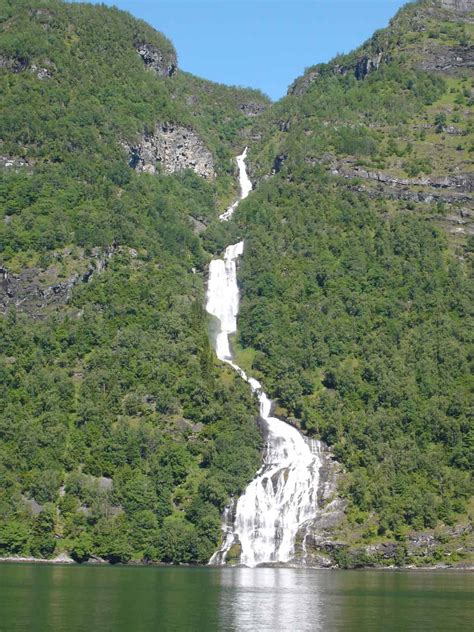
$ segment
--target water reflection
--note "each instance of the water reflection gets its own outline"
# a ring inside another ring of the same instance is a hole
[[[362,632],[396,632],[458,632],[472,630],[473,612],[473,574],[453,571],[388,572],[380,571],[322,571],[262,568],[250,569],[220,569],[220,596],[219,629],[234,632]]]
[[[449,571],[419,572],[325,571],[261,568],[252,569],[204,568],[64,567],[0,564],[0,632],[304,632],[472,632],[474,573]]]
[[[324,580],[330,574],[323,572],[317,573],[306,570],[275,568],[238,568],[240,569],[221,569],[221,601],[220,614],[222,630],[270,632],[291,630],[295,632],[331,630],[322,602]]]

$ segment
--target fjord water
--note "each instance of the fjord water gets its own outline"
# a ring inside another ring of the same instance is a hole
[[[319,456],[320,444],[302,436],[296,429],[271,415],[271,402],[256,379],[247,376],[243,370],[233,362],[229,337],[236,332],[239,303],[239,292],[237,280],[237,262],[244,250],[244,241],[226,247],[224,258],[214,260],[210,263],[206,310],[219,322],[214,344],[217,357],[233,367],[257,394],[260,406],[260,415],[265,425],[265,447],[262,467],[237,501],[235,509],[227,508],[224,519],[225,533],[222,546],[211,558],[210,564],[225,564],[227,555],[232,546],[237,543],[241,545],[240,563],[250,567],[268,563],[286,563],[294,559],[296,534],[302,525],[315,516],[317,509],[317,495],[321,462]],[[246,171],[245,160],[247,148],[237,159],[242,199],[248,195],[252,186]],[[229,219],[237,207],[236,202],[219,218],[224,221]]]
[[[472,629],[473,612],[472,591],[474,578],[472,573],[451,571],[321,571],[307,569],[239,568],[201,568],[105,567],[17,564],[0,564],[0,632],[158,632],[188,631],[265,632],[368,632],[372,631],[409,632],[463,632]]]

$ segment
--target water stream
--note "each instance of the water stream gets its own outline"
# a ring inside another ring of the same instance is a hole
[[[295,538],[300,527],[317,514],[317,493],[321,463],[319,442],[306,439],[294,427],[271,415],[272,403],[257,380],[247,375],[233,360],[229,336],[236,332],[239,306],[239,291],[237,281],[237,262],[244,250],[244,241],[226,247],[224,258],[213,260],[210,265],[206,310],[218,319],[219,327],[215,341],[215,350],[218,358],[232,366],[249,385],[258,398],[260,405],[260,415],[264,425],[266,443],[263,456],[263,465],[234,506],[227,508],[224,517],[224,536],[222,546],[212,557],[209,563],[216,565],[225,564],[230,548],[239,544],[241,548],[239,563],[252,568],[261,564],[292,562],[295,554]],[[219,217],[223,221],[228,220],[234,212],[240,200],[246,197],[253,187],[247,175],[245,161],[247,148],[242,155],[237,158],[241,191],[241,198]]]

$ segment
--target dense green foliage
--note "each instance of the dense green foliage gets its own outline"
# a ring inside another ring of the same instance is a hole
[[[441,133],[448,114],[472,141],[465,111],[473,104],[463,89],[471,83],[467,77],[444,77],[418,69],[419,58],[429,50],[424,29],[428,22],[432,32],[450,34],[444,45],[461,45],[464,24],[436,22],[436,14],[423,11],[434,3],[418,2],[403,9],[388,29],[378,33],[362,48],[327,65],[312,68],[293,85],[300,88],[266,112],[258,124],[263,134],[262,144],[251,152],[255,173],[266,173],[279,155],[278,172],[240,206],[236,218],[247,243],[240,276],[243,292],[239,330],[243,357],[288,414],[300,421],[306,432],[327,442],[348,471],[347,490],[353,520],[367,525],[365,536],[403,535],[408,528],[432,528],[439,522],[451,524],[464,512],[472,492],[473,447],[470,368],[473,338],[466,324],[472,303],[469,249],[451,242],[431,218],[444,212],[440,205],[386,199],[376,186],[364,194],[357,179],[347,181],[329,174],[328,163],[386,170],[395,177],[417,176],[420,172],[439,174],[473,169],[464,152],[451,150],[451,140]],[[355,73],[358,61],[383,51],[381,68],[360,79]]]
[[[358,195],[338,191],[322,173],[307,170],[294,173],[295,181],[264,184],[239,213],[239,222],[246,226],[246,249],[241,275],[243,294],[240,322],[240,343],[256,350],[252,367],[264,375],[267,388],[293,416],[301,419],[305,430],[332,445],[336,456],[351,471],[350,494],[355,504],[363,511],[376,510],[380,518],[380,532],[393,531],[406,524],[419,528],[434,526],[438,518],[450,521],[454,512],[461,512],[470,491],[468,474],[472,466],[468,414],[468,370],[470,339],[463,322],[469,311],[469,287],[461,265],[446,253],[446,239],[421,218],[388,213],[385,203],[375,205]]]
[[[216,85],[185,74],[162,78],[146,68],[135,49],[136,42],[147,41],[172,60],[175,53],[169,41],[146,25],[115,9],[41,1],[1,2],[2,56],[8,60],[2,72],[2,155],[25,159],[28,166],[1,170],[2,220],[0,224],[2,264],[19,273],[24,267],[54,275],[51,284],[77,272],[97,247],[115,252],[106,270],[75,290],[67,305],[33,314],[12,308],[0,322],[1,351],[0,440],[0,555],[29,554],[45,558],[66,550],[79,562],[95,555],[116,563],[136,559],[170,562],[206,562],[220,539],[220,514],[230,495],[238,494],[257,469],[260,442],[254,404],[244,383],[215,365],[208,339],[202,272],[209,258],[188,217],[209,221],[216,217],[220,198],[233,194],[232,161],[239,132],[249,122],[239,107],[249,99],[267,101],[258,93]],[[154,126],[157,121],[170,121],[195,128],[215,155],[218,181],[208,183],[190,171],[171,176],[138,174],[130,168],[122,142]],[[39,78],[36,69],[46,67],[50,76]]]
[[[309,434],[327,441],[347,472],[343,492],[350,501],[348,515],[366,540],[380,536],[403,539],[407,530],[452,524],[466,507],[471,491],[472,428],[468,410],[470,339],[466,324],[473,287],[468,282],[469,248],[441,230],[433,219],[447,214],[443,204],[422,204],[389,198],[380,188],[362,187],[359,179],[330,176],[333,167],[384,170],[394,178],[468,171],[471,126],[464,115],[473,104],[466,76],[441,76],[420,69],[419,60],[432,46],[468,46],[468,25],[440,20],[424,0],[409,6],[359,50],[308,70],[293,86],[292,93],[254,119],[245,115],[244,104],[268,104],[259,92],[216,85],[185,73],[163,78],[146,67],[135,48],[144,41],[161,51],[165,65],[176,61],[172,44],[145,24],[116,9],[50,0],[0,0],[2,115],[2,154],[14,165],[0,170],[0,264],[16,275],[25,270],[44,288],[81,275],[102,253],[112,253],[104,269],[74,286],[65,299],[31,309],[21,302],[0,318],[0,554],[49,557],[66,550],[79,562],[96,555],[114,563],[138,560],[183,563],[205,562],[220,541],[220,513],[231,495],[238,494],[258,469],[261,438],[256,426],[256,405],[246,386],[233,372],[216,364],[208,339],[209,324],[203,310],[205,269],[212,255],[242,236],[247,241],[240,271],[242,300],[238,339],[239,363],[261,379],[279,407]],[[213,154],[217,178],[208,182],[192,172],[139,174],[130,168],[124,142],[132,143],[161,121],[193,128]],[[262,138],[250,151],[250,167],[255,178],[274,172],[241,206],[230,224],[215,222],[222,205],[235,195],[234,156],[251,136]],[[350,567],[371,564],[371,557],[342,547],[335,562]],[[381,67],[361,78],[359,62],[383,53]],[[456,125],[457,134],[445,135],[447,125]]]
[[[32,324],[29,317],[12,312],[1,322],[2,360],[0,504],[2,553],[28,553],[45,556],[53,554],[57,536],[78,560],[93,554],[114,561],[125,561],[132,556],[167,561],[207,561],[220,536],[220,513],[229,495],[239,492],[258,466],[259,437],[247,387],[231,375],[223,382],[214,361],[207,337],[200,282],[187,272],[177,256],[130,260],[129,254],[118,255],[107,271],[76,292],[67,315]],[[27,511],[26,497],[32,497],[46,509],[35,518]],[[111,477],[114,487],[101,487],[99,477]]]
[[[1,178],[2,205],[11,222],[0,224],[1,257],[6,264],[19,251],[48,251],[73,242],[88,247],[109,245],[114,239],[130,246],[150,246],[145,243],[151,217],[143,222],[142,217],[151,203],[160,197],[162,183],[142,182],[128,166],[128,156],[121,142],[132,142],[143,132],[154,129],[157,122],[171,122],[194,128],[215,156],[219,179],[203,193],[204,185],[196,179],[184,188],[173,183],[163,184],[168,189],[174,187],[173,211],[177,207],[198,218],[208,220],[216,215],[216,202],[232,194],[235,184],[233,179],[235,146],[240,147],[239,133],[250,122],[239,107],[249,100],[266,103],[266,99],[256,91],[235,89],[197,79],[185,73],[164,79],[146,67],[135,49],[144,40],[162,51],[165,58],[175,55],[171,43],[147,25],[116,9],[99,6],[36,1],[12,2],[2,0],[0,16],[2,36],[0,54],[8,63],[1,75],[1,100],[2,155],[25,159],[35,171],[31,178],[27,168],[21,174],[2,169]],[[43,67],[51,75],[40,80],[36,72]],[[16,64],[14,73],[8,65]]]

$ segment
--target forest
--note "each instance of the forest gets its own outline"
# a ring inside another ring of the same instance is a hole
[[[442,74],[422,70],[420,63],[432,48],[466,47],[472,35],[472,26],[433,8],[434,2],[415,2],[404,7],[388,26],[355,51],[310,69],[290,87],[288,95],[264,113],[258,123],[263,139],[249,154],[255,175],[273,172],[239,208],[235,218],[247,246],[240,272],[242,295],[238,344],[241,364],[261,378],[284,414],[307,433],[328,443],[347,471],[348,529],[360,527],[364,541],[377,541],[380,537],[404,540],[410,532],[454,524],[472,514],[473,431],[472,420],[472,331],[470,324],[472,300],[472,228],[461,232],[443,219],[471,213],[472,197],[434,197],[428,176],[464,174],[473,187],[472,73],[466,68]],[[367,59],[386,60],[377,70],[360,77],[361,58],[367,68]],[[409,186],[383,187],[380,175]],[[451,122],[460,130],[456,138],[445,132]]]
[[[220,514],[229,496],[240,492],[259,466],[260,435],[256,423],[257,411],[246,386],[216,365],[208,336],[208,323],[204,311],[204,271],[211,254],[205,250],[189,217],[208,223],[235,193],[234,158],[239,133],[250,123],[240,108],[248,99],[266,104],[268,100],[256,92],[213,84],[184,73],[164,79],[145,68],[134,47],[137,40],[150,42],[171,59],[175,54],[171,42],[145,24],[116,9],[58,2],[2,0],[2,118],[2,153],[24,166],[0,170],[2,219],[0,223],[1,263],[9,273],[20,273],[25,268],[63,280],[80,268],[96,252],[112,248],[115,253],[107,268],[76,288],[65,306],[47,308],[37,315],[11,305],[0,320],[1,341],[0,454],[0,554],[50,558],[65,550],[78,562],[95,556],[115,563],[131,560],[205,563],[220,541]],[[170,175],[139,174],[130,168],[122,144],[158,121],[174,121],[197,130],[214,153],[218,178],[209,183],[189,170]],[[35,68],[45,66],[51,75],[39,80]],[[194,108],[182,104],[192,96]]]
[[[430,0],[411,3],[356,51],[310,68],[290,86],[288,95],[273,105],[258,91],[215,84],[180,71],[161,77],[145,66],[136,47],[146,41],[168,68],[178,63],[171,41],[143,22],[115,8],[54,0],[0,0],[1,143],[0,148],[0,287],[6,307],[0,318],[0,556],[54,557],[65,552],[79,563],[94,558],[112,562],[206,563],[221,541],[221,513],[231,497],[239,495],[260,467],[263,443],[258,424],[258,407],[245,382],[216,361],[210,342],[213,326],[204,310],[207,264],[228,244],[244,238],[245,250],[239,269],[241,307],[234,345],[239,365],[263,382],[279,413],[305,433],[326,442],[345,473],[340,493],[347,503],[347,542],[369,544],[383,540],[404,542],[408,534],[466,521],[472,509],[472,331],[469,326],[472,302],[472,233],[462,228],[470,218],[465,181],[472,181],[472,75],[464,68],[443,73],[428,68],[431,51],[464,51],[472,38],[472,23],[451,20]],[[156,123],[174,123],[195,132],[213,156],[216,178],[203,179],[193,171],[139,173],[132,168],[125,147],[155,128]],[[237,195],[235,157],[249,144],[248,166],[255,188],[227,225],[216,218]],[[31,308],[27,294],[53,292],[71,279],[75,282],[65,297]],[[12,306],[8,293],[8,277],[26,283],[25,297]],[[339,551],[335,563],[350,565]],[[104,266],[93,262],[111,252]]]

